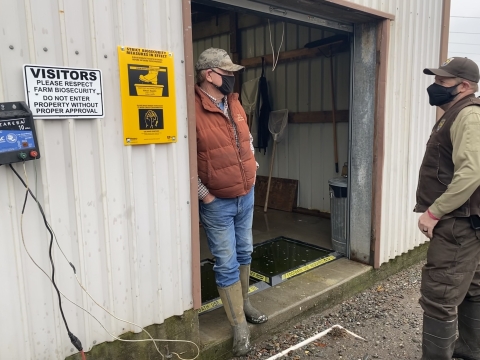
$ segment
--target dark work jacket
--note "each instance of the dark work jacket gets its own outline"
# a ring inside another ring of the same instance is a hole
[[[424,212],[446,191],[448,186],[452,181],[454,174],[454,164],[452,159],[453,145],[451,140],[450,131],[453,124],[461,110],[468,106],[480,106],[480,100],[471,95],[460,100],[449,109],[434,126],[430,137],[428,141],[426,150],[420,170],[419,178],[416,196],[416,201],[415,212]],[[479,187],[463,205],[442,217],[444,219],[455,217],[468,217],[472,215],[480,215],[480,188]]]

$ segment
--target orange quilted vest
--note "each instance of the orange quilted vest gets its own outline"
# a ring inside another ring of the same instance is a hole
[[[246,119],[246,114],[238,99],[238,94],[230,94],[227,98],[230,114],[236,125],[240,144],[240,150],[237,146],[234,133],[230,121],[216,105],[196,85],[196,119],[198,175],[211,194],[220,198],[233,198],[247,194],[253,186],[256,174],[256,162],[250,147],[250,133]]]

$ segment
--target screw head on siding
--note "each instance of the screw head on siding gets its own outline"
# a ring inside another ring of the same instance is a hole
[[[188,204],[191,202],[187,201],[187,205]]]
[[[184,135],[184,138],[187,138],[187,135]]]
[[[184,60],[181,60],[181,63],[184,63]]]
[[[108,58],[108,56],[106,55],[104,55],[104,58]]]
[[[47,49],[49,48],[45,47],[42,49],[46,52],[49,50]]]
[[[79,51],[75,51],[75,54],[78,55],[79,53]]]
[[[8,47],[12,50],[15,48],[13,47],[15,46],[11,45]]]

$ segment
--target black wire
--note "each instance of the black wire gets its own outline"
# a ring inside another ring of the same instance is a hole
[[[49,230],[49,232],[51,231],[52,232],[58,246],[61,251],[61,248],[59,244],[55,234],[52,228],[46,219],[46,215],[45,214],[42,206],[31,190],[29,189],[24,181],[11,165],[10,163],[9,165],[12,170],[13,170],[24,186],[26,188],[27,188],[30,195],[35,201],[37,204],[41,213],[45,224]],[[75,275],[76,273],[76,269],[74,265],[67,259],[67,261],[72,268],[74,272]]]
[[[61,298],[61,295],[57,286],[55,282],[55,268],[52,255],[53,237],[54,239],[53,233],[50,228],[50,226],[47,220],[43,209],[38,201],[24,181],[18,173],[10,163],[9,166],[15,174],[20,180],[26,189],[27,189],[23,206],[22,211],[23,216],[25,209],[29,193],[37,203],[39,207],[46,227],[50,235],[49,256],[52,268],[51,281],[57,293],[60,311],[69,337],[73,336],[69,329],[63,310]]]

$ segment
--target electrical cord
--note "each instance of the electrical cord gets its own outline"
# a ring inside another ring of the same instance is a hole
[[[51,275],[51,281],[54,287],[58,297],[58,302],[60,311],[66,330],[71,342],[75,347],[78,351],[82,351],[83,347],[80,340],[70,331],[67,321],[64,314],[61,298],[60,292],[55,281],[55,268],[53,259],[52,255],[53,241],[54,238],[53,233],[48,226],[46,226],[50,234],[49,255],[52,270]],[[23,168],[25,173],[26,179],[27,184],[24,184],[26,188],[25,198],[22,209],[21,216],[21,233],[22,239],[24,239],[23,228],[23,218],[28,198],[29,193],[28,178],[26,170],[25,161],[23,161]],[[11,164],[9,164],[10,167],[19,178],[21,178]],[[46,218],[44,218],[45,224],[48,225]]]
[[[139,342],[152,341],[157,351],[162,357],[164,360],[164,356],[156,344],[156,342],[172,342],[192,344],[197,348],[197,355],[191,359],[185,359],[175,352],[171,352],[171,354],[175,355],[181,360],[194,360],[198,358],[200,354],[200,350],[197,344],[191,341],[185,340],[154,339],[148,331],[139,325],[117,317],[112,313],[97,302],[86,289],[80,281],[77,275],[75,267],[68,259],[63,251],[53,230],[47,220],[43,209],[37,198],[35,196],[30,189],[28,183],[28,177],[24,161],[23,165],[26,181],[26,183],[10,163],[10,167],[22,183],[26,189],[25,199],[21,215],[21,234],[24,247],[28,255],[37,268],[41,270],[54,285],[60,300],[60,294],[68,301],[87,313],[100,324],[100,325],[113,339],[125,342]],[[71,266],[77,281],[80,286],[94,303],[117,320],[133,325],[139,328],[148,335],[150,339],[128,340],[119,338],[108,331],[102,323],[92,314],[87,310],[70,299],[60,291],[52,279],[36,262],[31,255],[26,246],[23,231],[23,217],[26,204],[28,199],[28,195],[32,196],[38,206],[43,218],[46,227],[50,234],[50,257],[53,267],[53,259],[51,256],[51,249],[54,238],[59,248],[69,265]],[[80,341],[66,327],[72,343],[82,355],[82,360],[85,356],[82,348],[76,347],[81,345]],[[36,165],[34,164],[35,168],[36,182],[37,178]],[[62,315],[67,326],[66,321],[63,315],[63,309],[61,309]]]

